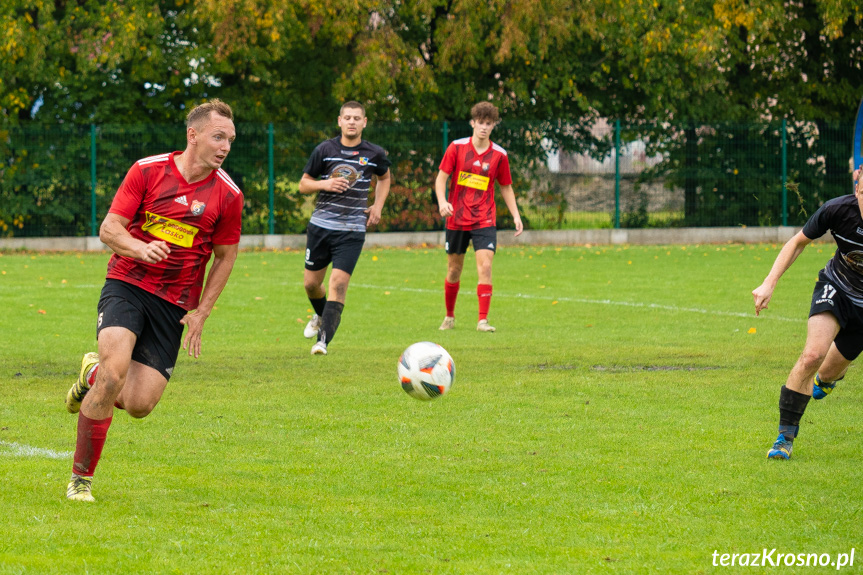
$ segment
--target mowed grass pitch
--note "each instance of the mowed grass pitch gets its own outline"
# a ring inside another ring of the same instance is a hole
[[[94,483],[95,505],[65,501],[77,418],[64,412],[63,399],[79,368],[81,354],[95,347],[95,311],[108,254],[0,254],[0,386],[0,464],[2,525],[0,573],[699,573],[749,571],[714,567],[712,553],[848,553],[856,547],[855,569],[863,561],[860,490],[863,483],[860,375],[854,367],[829,399],[810,403],[792,461],[775,462],[764,457],[776,434],[778,392],[805,341],[805,319],[816,274],[833,252],[832,244],[815,244],[807,249],[779,284],[769,310],[755,319],[750,291],[764,278],[781,246],[504,247],[495,258],[495,288],[490,317],[498,333],[476,333],[475,260],[468,253],[453,332],[441,332],[445,257],[440,248],[366,250],[357,268],[339,331],[327,357],[311,357],[301,330],[310,312],[302,287],[302,252],[243,252],[204,334],[204,354],[196,361],[183,355],[159,407],[142,421],[117,411]],[[418,402],[402,392],[396,378],[396,360],[407,344],[433,340],[450,350],[458,369],[452,393],[432,402]]]

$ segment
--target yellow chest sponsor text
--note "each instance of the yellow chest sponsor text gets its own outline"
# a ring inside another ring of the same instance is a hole
[[[458,175],[458,185],[464,186],[480,190],[487,190],[490,179],[486,176],[460,171]]]
[[[195,237],[199,229],[193,226],[147,211],[145,224],[142,226],[142,230],[157,238],[176,245],[184,247],[191,247]]]

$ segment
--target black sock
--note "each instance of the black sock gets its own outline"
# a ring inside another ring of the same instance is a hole
[[[334,301],[327,301],[326,305],[323,309],[321,327],[318,336],[318,341],[324,341],[327,345],[332,341],[340,322],[344,304]]]
[[[326,296],[320,298],[309,298],[310,303],[312,304],[315,314],[319,316],[323,316],[324,311],[327,300]]]
[[[794,427],[798,426],[801,418],[811,397],[789,389],[783,385],[781,389],[779,404],[780,418],[779,422],[780,426],[787,426]]]

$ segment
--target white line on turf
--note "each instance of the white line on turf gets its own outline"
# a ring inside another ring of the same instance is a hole
[[[74,451],[59,452],[48,449],[29,446],[20,444],[13,442],[0,441],[0,456],[8,455],[22,457],[45,457],[51,459],[64,459],[74,456]]]
[[[511,294],[495,292],[494,298],[508,298],[538,300],[566,302],[629,307],[661,310],[666,311],[693,313],[716,316],[737,317],[755,320],[770,319],[778,321],[795,322],[806,322],[804,318],[791,318],[774,315],[766,315],[757,318],[753,313],[733,312],[650,303],[633,302],[579,298],[540,296],[529,294]],[[414,288],[370,285],[366,284],[357,284],[351,283],[352,287],[381,290],[439,294],[443,291],[421,288]],[[459,293],[473,296],[474,292],[463,290]]]

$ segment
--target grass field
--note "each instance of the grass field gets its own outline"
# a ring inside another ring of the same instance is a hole
[[[776,434],[778,391],[803,344],[809,300],[816,274],[833,252],[831,244],[816,244],[807,249],[779,284],[769,310],[755,319],[750,291],[761,282],[781,246],[546,247],[502,248],[495,259],[495,288],[490,317],[498,332],[477,333],[474,256],[469,252],[453,332],[442,332],[444,257],[441,248],[366,250],[358,264],[339,331],[327,357],[311,357],[302,330],[310,311],[301,284],[303,260],[301,252],[245,252],[205,329],[204,353],[197,361],[183,356],[157,410],[141,421],[117,411],[94,483],[94,505],[65,501],[77,420],[62,407],[66,391],[77,375],[81,354],[95,347],[95,309],[107,262],[107,254],[0,254],[0,387],[0,459],[2,526],[0,573],[516,573],[739,573],[760,569],[718,566],[722,553],[828,554],[833,558],[856,549],[853,573],[863,564],[863,465],[859,374],[855,367],[827,400],[809,404],[791,462],[770,461],[764,457]],[[433,402],[417,402],[399,389],[396,360],[408,343],[433,340],[450,350],[458,369],[451,393]],[[836,566],[784,567],[767,573],[836,572]]]

